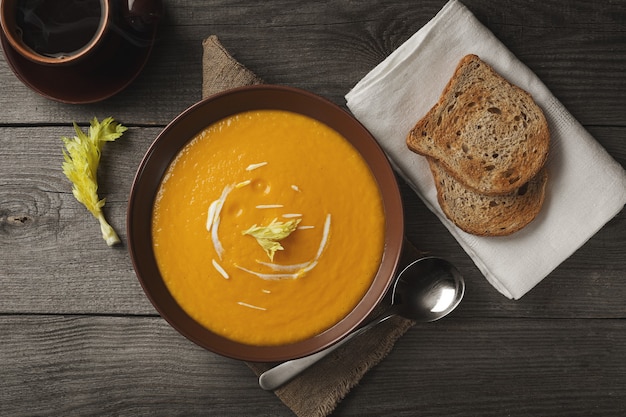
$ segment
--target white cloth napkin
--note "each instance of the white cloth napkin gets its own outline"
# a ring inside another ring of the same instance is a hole
[[[424,202],[439,218],[468,254],[487,279],[496,289],[509,298],[519,299],[580,247],[622,209],[626,201],[626,172],[572,116],[530,69],[522,63],[459,1],[450,0],[435,17],[368,74],[346,95],[347,106],[361,123],[373,134],[389,157],[394,168],[412,187]],[[546,114],[551,134],[551,147],[548,161],[549,179],[545,203],[538,217],[524,229],[507,237],[479,237],[463,232],[447,219],[438,205],[433,179],[425,159],[407,149],[405,139],[410,129],[435,104],[461,58],[470,53],[476,54],[507,79],[530,93]]]

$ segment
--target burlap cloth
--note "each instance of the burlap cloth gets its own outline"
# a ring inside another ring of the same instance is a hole
[[[360,380],[368,370],[380,362],[391,350],[396,340],[412,326],[413,322],[399,317],[394,317],[353,340],[318,363],[284,386],[274,391],[278,398],[298,416],[302,417],[325,416],[331,413],[337,405]],[[203,56],[202,61],[203,73],[202,96],[204,98],[231,88],[262,83],[261,79],[231,56],[214,34],[203,41]],[[246,363],[258,375],[275,364],[268,363]],[[406,261],[416,256],[415,249],[411,247],[403,256]]]

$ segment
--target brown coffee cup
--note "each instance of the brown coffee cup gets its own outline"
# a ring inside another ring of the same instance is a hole
[[[56,66],[73,64],[84,59],[100,47],[111,24],[111,4],[115,1],[103,0],[0,0],[0,21],[4,35],[13,48],[21,55],[31,61],[39,64]]]
[[[13,49],[20,55],[34,63],[51,66],[59,66],[75,64],[97,55],[109,55],[120,37],[136,44],[151,42],[155,24],[161,16],[162,8],[162,0],[0,0],[0,22],[3,34]]]

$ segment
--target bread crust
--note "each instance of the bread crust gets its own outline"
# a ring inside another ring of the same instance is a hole
[[[480,236],[505,236],[519,231],[535,219],[543,204],[548,176],[546,168],[544,168],[526,184],[510,193],[505,195],[491,196],[477,193],[461,184],[432,158],[427,158],[436,185],[438,202],[444,213],[455,225],[466,232]]]
[[[461,60],[436,105],[416,124],[407,137],[407,144],[410,150],[436,160],[451,175],[466,187],[486,195],[504,195],[513,192],[536,176],[547,160],[550,138],[549,128],[545,116],[530,94],[507,81],[476,55],[467,55]]]

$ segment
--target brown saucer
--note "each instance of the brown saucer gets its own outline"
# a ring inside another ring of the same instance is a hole
[[[72,104],[83,104],[101,101],[118,93],[128,86],[139,75],[146,63],[152,50],[156,35],[156,26],[149,40],[141,44],[135,44],[122,38],[118,37],[114,54],[111,58],[95,63],[93,59],[88,59],[70,66],[51,67],[37,64],[28,60],[17,53],[9,43],[4,34],[0,31],[0,38],[6,59],[10,67],[17,77],[27,86],[44,97],[60,102]]]

